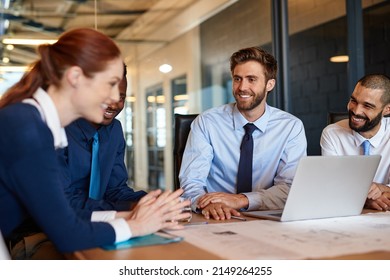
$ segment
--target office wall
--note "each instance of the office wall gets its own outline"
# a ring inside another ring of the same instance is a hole
[[[347,63],[333,63],[329,60],[331,56],[345,54],[347,49],[346,44],[347,38],[346,19],[344,17],[298,33],[290,36],[290,73],[292,104],[292,113],[300,118],[304,124],[308,142],[308,154],[320,154],[320,148],[319,144],[321,132],[327,123],[327,115],[328,111],[345,111],[349,95],[347,93]]]
[[[203,110],[226,103],[227,96],[231,96],[231,88],[227,88],[227,81],[230,80],[229,59],[231,54],[241,48],[269,43],[271,40],[271,9],[269,0],[241,0],[221,12],[205,22],[200,26],[201,46],[202,84],[202,108]]]
[[[364,21],[363,31],[365,39],[364,41],[366,73],[383,73],[390,76],[390,4],[388,0],[387,2],[365,10],[363,15]]]

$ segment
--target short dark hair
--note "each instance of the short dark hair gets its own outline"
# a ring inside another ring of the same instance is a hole
[[[248,48],[244,48],[232,54],[230,58],[230,68],[232,75],[234,70],[237,65],[249,61],[256,61],[260,63],[264,67],[265,71],[265,76],[267,81],[271,79],[276,79],[277,69],[277,62],[273,55],[270,54],[264,50],[259,47],[252,47]]]
[[[385,105],[390,104],[390,78],[387,76],[383,74],[368,74],[361,78],[357,83],[364,87],[371,89],[379,89],[383,91],[381,98],[381,102]]]

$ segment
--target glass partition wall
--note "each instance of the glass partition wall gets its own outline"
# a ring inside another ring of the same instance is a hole
[[[148,156],[148,173],[149,189],[165,189],[164,160],[164,150],[166,143],[166,117],[164,103],[165,105],[165,98],[161,84],[147,89],[146,98],[147,107],[146,110],[146,128]]]

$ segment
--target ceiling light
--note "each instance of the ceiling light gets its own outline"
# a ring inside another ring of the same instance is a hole
[[[13,50],[14,49],[14,45],[6,45],[6,49],[9,50]]]
[[[127,96],[126,99],[127,102],[135,102],[136,100],[137,99],[133,96]]]
[[[174,98],[175,101],[179,101],[188,100],[189,98],[190,97],[186,94],[181,94],[179,95],[175,95]]]
[[[4,38],[2,41],[3,44],[23,45],[34,45],[49,44],[53,44],[58,41],[56,40],[58,39],[32,39],[14,38]]]
[[[348,62],[349,60],[349,59],[348,55],[340,55],[338,56],[334,56],[330,58],[330,61],[336,63],[341,63]]]
[[[7,57],[3,57],[2,60],[2,62],[6,64],[9,63],[10,59]]]
[[[31,68],[28,66],[0,66],[0,72],[25,72],[29,70]]]
[[[6,20],[3,20],[3,27],[6,29],[10,28],[9,27],[10,21],[8,19],[4,19]]]
[[[171,72],[173,68],[172,67],[171,65],[167,64],[163,64],[159,67],[159,71],[163,73],[167,73]]]
[[[159,96],[148,96],[147,98],[147,102],[150,103],[158,103],[162,104],[165,103],[165,96],[161,95],[157,95]]]

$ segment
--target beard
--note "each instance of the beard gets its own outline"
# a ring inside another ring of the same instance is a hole
[[[359,133],[360,132],[366,132],[371,130],[375,127],[381,122],[382,118],[382,111],[375,117],[371,120],[364,116],[359,115],[355,115],[350,109],[349,112],[349,125],[351,129]],[[353,116],[357,118],[364,119],[365,121],[364,125],[360,126],[361,127],[354,126],[352,122],[351,121],[351,117]]]
[[[236,101],[237,107],[239,110],[244,111],[249,111],[254,109],[260,105],[264,99],[266,95],[266,91],[265,88],[260,92],[256,93],[245,91],[239,91],[233,92],[234,97]],[[237,96],[241,94],[254,96],[253,97],[252,101],[248,102],[242,102],[244,101],[238,99]]]

